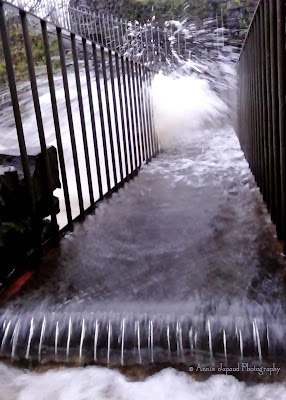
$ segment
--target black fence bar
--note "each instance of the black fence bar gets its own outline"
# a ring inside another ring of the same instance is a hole
[[[107,75],[106,70],[105,54],[105,50],[102,46],[101,49],[101,57],[102,69],[104,86],[105,96],[106,106],[107,118],[109,134],[109,140],[111,152],[112,165],[114,181],[114,186],[116,187],[118,182],[117,181],[117,176],[116,165],[115,156],[114,145],[113,134],[111,117],[110,108],[110,103],[108,87]]]
[[[142,66],[142,81],[143,83],[142,94],[144,97],[145,111],[147,128],[146,137],[146,160],[148,161],[150,158],[150,147],[149,136],[151,129],[151,123],[149,106],[148,87],[148,82],[146,72],[147,70],[145,66]]]
[[[281,236],[285,241],[286,235],[286,138],[285,134],[286,126],[285,96],[286,90],[285,74],[286,62],[285,39],[285,2],[277,0],[276,4],[277,10],[277,60],[278,94],[278,100],[279,130],[278,132],[280,148],[280,166],[281,200]]]
[[[80,116],[82,134],[84,150],[85,158],[86,169],[88,182],[88,186],[90,201],[90,205],[93,205],[94,203],[93,187],[91,173],[90,160],[88,147],[86,127],[86,123],[85,119],[83,102],[82,95],[80,76],[80,72],[79,68],[77,52],[77,45],[75,35],[71,33],[71,39],[73,59],[76,83],[78,100]]]
[[[269,183],[269,154],[268,150],[269,150],[267,138],[268,127],[267,102],[266,96],[267,92],[266,85],[265,62],[265,52],[264,47],[265,47],[264,24],[264,8],[261,6],[257,12],[260,13],[260,25],[259,36],[261,44],[260,51],[261,70],[260,83],[262,90],[262,111],[263,135],[264,157],[264,168],[265,190],[263,196],[269,210],[269,194],[270,190]]]
[[[132,138],[133,150],[134,156],[134,160],[133,169],[135,170],[138,166],[138,161],[136,145],[135,121],[136,117],[136,116],[134,112],[134,106],[133,102],[134,98],[134,94],[132,90],[131,79],[132,79],[129,65],[129,61],[130,60],[126,59],[126,64],[127,80],[129,95],[128,94],[129,103],[129,107],[131,120]],[[131,67],[132,69],[132,65],[131,63]]]
[[[100,120],[102,136],[103,144],[104,158],[106,174],[107,184],[107,190],[109,193],[111,189],[110,176],[108,158],[106,139],[105,128],[103,109],[101,90],[98,60],[96,46],[97,45],[93,44],[93,58],[95,74],[96,84],[97,90],[98,104],[99,108]]]
[[[122,91],[121,76],[120,71],[119,58],[118,54],[115,54],[116,73],[117,77],[117,81],[118,93],[120,110],[121,126],[122,136],[123,148],[124,158],[125,172],[125,176],[128,176],[128,159],[127,146],[126,137],[125,120],[124,113],[123,96]]]
[[[152,82],[154,78],[155,73],[149,69],[146,71],[148,71],[150,87],[149,95],[150,97],[150,109],[152,126],[151,129],[152,127],[150,134],[152,135],[153,147],[152,151],[152,155],[155,155],[159,153],[159,141],[157,135],[156,137],[155,119],[154,114],[154,110],[152,86]]]
[[[113,173],[115,188],[136,175],[138,170],[143,163],[149,161],[156,154],[152,101],[150,92],[151,74],[148,67],[124,57],[89,40],[50,23],[4,1],[0,0],[0,32],[12,104],[26,190],[29,200],[35,246],[41,251],[43,243],[49,241],[59,230],[63,231],[73,228],[74,222],[93,209],[97,202],[112,193],[113,185],[110,177]],[[24,132],[21,104],[23,93],[19,93],[12,59],[7,21],[10,14],[14,17],[8,21],[22,26],[27,68],[24,78],[29,82],[34,106],[32,112],[37,124],[28,133]],[[49,205],[40,216],[39,195],[35,196],[33,179],[31,175],[25,134],[36,135],[40,142],[42,166],[41,171],[42,185],[47,196],[44,207],[49,199]],[[43,43],[43,55],[40,61],[46,65],[44,71],[36,68],[34,49],[35,38]],[[44,111],[41,96],[44,92],[44,84],[50,99],[50,108]],[[51,144],[56,147],[57,153],[52,166],[49,153]],[[50,220],[52,229],[44,230],[43,220],[46,216]],[[61,199],[55,199],[53,191],[59,188],[62,183]],[[108,36],[101,39],[115,46]],[[61,201],[65,206],[61,210]]]
[[[25,11],[20,11],[21,25],[22,23],[23,38],[25,47],[28,69],[33,101],[35,113],[37,124],[38,134],[40,143],[41,151],[44,161],[45,177],[46,181],[49,204],[51,214],[52,230],[56,233],[58,229],[54,203],[53,199],[52,182],[49,160],[46,143],[43,123],[41,110],[38,91],[35,71],[30,37],[28,27],[27,16]]]
[[[108,52],[109,56],[109,61],[110,77],[112,93],[112,101],[113,105],[114,119],[116,135],[117,146],[118,152],[117,151],[119,162],[120,181],[122,184],[123,180],[123,173],[122,156],[120,139],[119,126],[118,120],[117,103],[115,89],[114,79],[113,62],[112,52],[110,51]],[[116,64],[115,67],[116,69]]]
[[[145,83],[143,73],[144,75],[144,67],[142,67],[139,63],[139,76],[140,94],[142,106],[142,114],[144,130],[143,131],[143,157],[145,161],[147,158],[148,151],[147,144],[147,140],[148,126],[147,105],[145,93]]]
[[[260,86],[261,78],[260,45],[260,35],[255,42],[254,57],[255,55],[255,72],[256,70],[255,83],[256,93],[255,93],[257,108],[257,117],[256,119],[258,136],[259,152],[258,156],[259,158],[259,168],[258,166],[259,174],[259,184],[261,192],[263,193],[265,189],[265,178],[264,180],[265,175],[263,159],[264,150],[263,139],[263,127],[262,123],[263,119],[262,110],[262,103],[261,84]],[[258,12],[257,17],[255,21],[255,29],[258,30],[260,29],[260,12]]]
[[[17,89],[14,69],[10,46],[10,42],[7,28],[4,8],[4,4],[0,0],[0,29],[4,55],[11,98],[13,110],[18,141],[24,177],[25,185],[29,199],[31,214],[33,235],[35,243],[39,243],[39,229],[37,221],[37,214],[34,191],[30,170],[24,133],[23,129],[21,113],[20,109]]]
[[[266,203],[272,219],[276,226],[278,238],[286,242],[286,181],[285,170],[286,166],[285,119],[285,96],[286,92],[285,81],[285,1],[281,0],[260,0],[245,41],[238,64],[238,124],[237,131],[241,145]]]
[[[82,189],[80,175],[78,156],[76,145],[74,126],[72,114],[71,100],[70,98],[68,78],[66,63],[65,56],[65,51],[63,43],[62,32],[62,28],[57,28],[57,33],[61,64],[63,83],[65,95],[66,107],[68,118],[69,129],[72,149],[74,167],[75,173],[77,190],[78,194],[78,201],[80,210],[80,214],[84,214],[84,207]]]
[[[269,5],[269,1],[263,1],[264,13],[264,25],[265,47],[266,75],[267,106],[268,125],[267,129],[268,137],[269,161],[269,206],[272,218],[274,222],[276,221],[275,198],[275,190],[274,171],[274,167],[273,138],[272,133],[273,129],[272,112],[272,101],[273,101],[271,93],[271,75],[270,52],[270,26]]]
[[[95,159],[96,163],[97,178],[99,195],[99,199],[103,198],[102,178],[101,171],[100,162],[98,146],[97,133],[96,128],[94,108],[93,101],[93,97],[91,83],[89,63],[86,43],[86,39],[83,38],[82,41],[84,60],[86,75],[87,87],[88,91],[88,95],[90,114],[92,131],[94,144]]]
[[[150,87],[150,79],[149,72],[146,67],[145,70],[146,93],[147,103],[148,117],[149,122],[148,137],[147,135],[148,141],[147,139],[148,145],[148,158],[147,156],[148,161],[150,161],[152,153],[154,150],[154,149],[152,141],[152,132],[153,128],[152,115],[151,106]]]
[[[278,79],[277,56],[277,17],[276,0],[271,0],[269,4],[270,12],[270,54],[271,76],[271,84],[272,106],[272,124],[273,132],[272,136],[273,146],[274,179],[275,195],[274,193],[275,203],[275,212],[277,229],[279,238],[281,235],[281,188],[280,165],[279,133],[278,95]]]
[[[129,110],[130,112],[129,103],[129,97],[127,91],[126,79],[125,64],[125,60],[123,56],[121,57],[122,77],[123,84],[124,100],[125,109],[126,125],[128,141],[128,149],[129,159],[130,169],[130,173],[131,175],[135,167],[134,166],[134,159],[132,151],[131,134],[131,128],[129,114],[130,116]]]
[[[131,78],[132,82],[133,98],[134,106],[135,118],[136,136],[137,146],[136,165],[138,168],[141,164],[141,153],[140,140],[139,121],[140,117],[139,110],[138,95],[136,87],[135,76],[135,75],[134,71],[136,62],[135,64],[132,60],[130,64],[131,70]]]
[[[136,62],[135,65],[135,69],[136,87],[138,102],[138,110],[140,122],[140,136],[138,136],[138,142],[140,142],[140,164],[145,160],[144,139],[145,130],[144,123],[143,105],[142,98],[142,93],[140,87],[140,74],[139,76],[140,70],[139,71],[140,66]]]
[[[43,42],[44,43],[46,64],[50,93],[51,101],[54,123],[58,154],[61,172],[62,183],[63,187],[64,196],[66,211],[68,225],[69,229],[73,229],[73,222],[68,184],[65,164],[63,147],[61,135],[60,124],[57,104],[56,97],[55,85],[54,81],[52,64],[50,52],[50,48],[48,35],[47,30],[47,25],[46,21],[41,21]]]

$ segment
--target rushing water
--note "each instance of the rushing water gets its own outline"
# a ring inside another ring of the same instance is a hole
[[[28,373],[0,365],[0,383],[1,387],[0,400],[7,400],[89,400],[94,399],[103,400],[108,399],[137,400],[163,400],[167,399],[196,400],[284,400],[286,396],[286,387],[284,383],[247,385],[231,376],[213,376],[205,381],[200,381],[182,372],[169,368],[147,378],[139,374],[136,379],[124,376],[118,372],[99,367],[92,367],[72,369],[63,369],[41,373]]]
[[[30,372],[0,363],[0,400],[83,399],[175,398],[182,399],[285,399],[286,395],[282,363],[274,372],[254,373],[252,380],[242,373],[242,363],[247,352],[249,365],[270,367],[285,354],[284,340],[283,261],[279,244],[257,188],[241,151],[230,121],[230,105],[234,101],[227,85],[235,78],[231,67],[219,65],[217,69],[224,72],[224,77],[213,91],[213,75],[207,74],[213,66],[192,65],[173,76],[157,75],[153,83],[156,129],[159,135],[163,153],[150,165],[144,167],[137,180],[113,197],[109,204],[102,204],[97,213],[75,228],[75,232],[64,239],[62,245],[47,258],[25,290],[2,306],[1,329],[1,354],[12,356],[12,361],[18,358],[82,363],[94,361],[121,367],[121,373],[97,366]],[[78,213],[65,108],[63,89],[59,78],[57,84],[57,98],[60,116],[74,216]],[[38,144],[32,107],[25,87],[20,101],[28,146]],[[45,80],[39,79],[40,99],[48,144],[54,144],[49,95]],[[17,146],[11,110],[6,108],[1,121],[2,134],[0,146],[2,150]],[[138,372],[133,364],[169,362],[191,364],[197,374],[190,375],[169,368],[162,371],[143,369]],[[218,372],[219,360],[226,365],[239,365],[237,379],[231,376],[209,376],[211,372]],[[70,73],[69,80],[75,126],[80,126],[74,77]],[[94,164],[86,85],[82,76],[90,151]],[[277,383],[249,385],[240,381],[258,382],[258,378]],[[86,177],[82,168],[81,175],[87,205]],[[83,155],[82,141],[77,133],[78,150]],[[201,363],[214,371],[196,370]],[[124,370],[128,357],[132,366]],[[217,351],[221,355],[216,359],[212,359]],[[95,199],[99,195],[95,184]]]

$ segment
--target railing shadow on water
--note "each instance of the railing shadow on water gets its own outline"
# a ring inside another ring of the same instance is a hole
[[[35,248],[42,248],[42,223],[39,212],[29,158],[31,144],[39,146],[43,163],[43,177],[49,204],[50,235],[44,241],[58,236],[59,228],[61,232],[72,229],[74,221],[82,217],[94,208],[97,202],[110,195],[127,181],[135,176],[143,163],[148,162],[158,153],[159,147],[154,127],[151,89],[152,71],[144,65],[77,35],[37,17],[4,1],[0,1],[1,50],[7,74],[2,83],[9,88],[15,126],[6,133],[11,136],[11,141],[3,134],[5,144],[9,143],[10,148],[17,146],[21,161],[26,193],[29,199],[29,207]],[[48,149],[53,144],[57,151],[62,189],[58,191],[60,202],[59,215],[53,192],[54,188]],[[17,55],[13,48],[16,44],[21,54],[21,75],[18,75]],[[49,99],[43,95],[42,86],[49,89]],[[21,86],[25,80],[30,83],[22,93]],[[21,34],[16,42],[14,34],[18,29]],[[12,136],[18,139],[13,141]]]

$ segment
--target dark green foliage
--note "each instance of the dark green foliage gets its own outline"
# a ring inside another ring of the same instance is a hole
[[[16,79],[18,80],[22,80],[26,79],[28,75],[25,49],[24,45],[21,25],[17,16],[7,16],[7,25],[9,33],[10,47]],[[44,46],[41,35],[34,28],[30,27],[30,36],[32,47],[34,64],[37,66],[45,65],[45,61]],[[7,84],[7,74],[3,51],[2,41],[0,39],[0,84]],[[50,43],[50,47],[51,55],[54,56],[58,51],[57,42],[56,38],[53,38]]]
[[[92,0],[88,1],[78,0],[70,0],[74,5],[83,4],[88,4],[96,11],[104,10],[117,16],[133,20],[137,20],[141,22],[145,22],[155,16],[157,21],[161,22],[172,19],[181,19],[186,18],[200,23],[202,19],[219,15],[227,16],[228,10],[241,8],[243,16],[247,12],[250,18],[246,18],[247,25],[258,0]],[[238,20],[238,28],[240,23]]]

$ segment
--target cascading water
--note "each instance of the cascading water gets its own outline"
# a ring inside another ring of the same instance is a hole
[[[230,82],[234,80],[233,67],[220,63],[215,64],[189,62],[173,75],[157,74],[153,82],[153,94],[156,129],[159,135],[163,153],[154,163],[142,169],[139,182],[130,184],[124,195],[114,195],[110,205],[102,204],[96,213],[63,240],[60,250],[44,261],[38,272],[23,292],[2,306],[0,322],[0,355],[13,362],[91,364],[96,363],[134,371],[141,365],[184,365],[197,369],[203,366],[217,370],[219,363],[230,368],[242,362],[260,367],[266,363],[281,362],[285,356],[285,321],[281,269],[284,265],[271,223],[242,153],[230,122],[230,105],[233,101]],[[169,368],[142,382],[131,382],[118,373],[99,366],[43,372],[26,372],[0,363],[1,400],[56,398],[60,399],[125,398],[164,398],[168,397],[205,399],[286,398],[285,384],[247,386],[228,376],[212,376],[206,383]],[[70,145],[65,116],[64,93],[59,79],[57,83],[57,96],[71,195],[74,193]],[[31,107],[24,93],[22,100],[24,129],[30,146],[35,146],[37,136]],[[48,88],[40,79],[41,104],[48,143],[53,144]],[[0,122],[6,130],[0,144],[2,150],[15,146],[13,120],[5,107],[5,119]],[[69,79],[75,125],[79,126],[75,81],[71,72]],[[88,111],[87,91],[82,76],[84,104]],[[77,134],[78,150],[83,154],[83,147]],[[87,193],[86,177],[81,171],[81,177]],[[220,75],[216,85],[213,71]],[[137,379],[149,373],[137,372]],[[79,211],[73,203],[74,216]],[[206,377],[202,372],[199,379]]]

